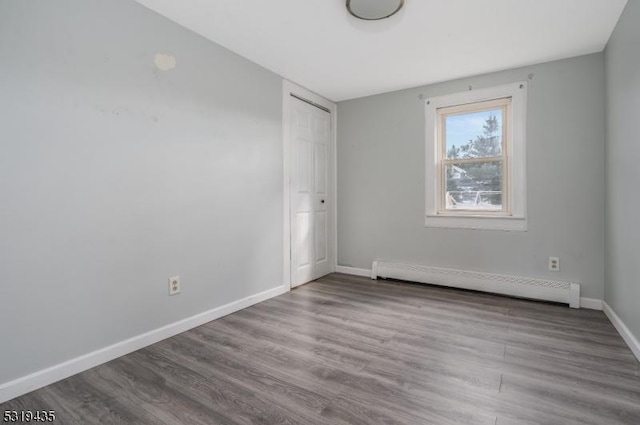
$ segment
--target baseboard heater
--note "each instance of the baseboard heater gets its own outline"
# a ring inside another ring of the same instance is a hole
[[[454,269],[442,268],[378,260],[373,262],[372,269],[372,279],[383,278],[390,278],[402,280],[499,294],[532,299],[566,303],[572,308],[580,308],[580,285],[576,283],[532,278]]]

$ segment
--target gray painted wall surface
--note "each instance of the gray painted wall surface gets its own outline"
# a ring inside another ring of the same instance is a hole
[[[139,334],[282,284],[282,191],[281,78],[129,0],[0,1],[0,274],[0,384]],[[162,72],[154,66],[155,53],[175,55],[177,68]],[[183,294],[169,298],[167,277],[180,274]]]
[[[606,273],[605,300],[627,325],[636,337],[640,339],[640,230],[638,222],[640,207],[640,132],[638,126],[640,114],[640,1],[629,1],[605,49],[606,83],[607,91],[606,196]]]
[[[369,268],[375,258],[398,260],[436,266],[576,281],[582,284],[582,296],[602,299],[604,294],[604,166],[605,100],[603,54],[585,56],[338,103],[338,265]],[[459,229],[424,228],[424,100],[419,98],[466,91],[470,85],[479,88],[526,80],[533,73],[528,92],[527,165],[528,193],[528,232],[513,232]],[[561,272],[547,271],[548,256],[560,256]]]

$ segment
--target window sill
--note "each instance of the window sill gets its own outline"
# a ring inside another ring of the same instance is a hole
[[[517,231],[527,231],[527,221],[525,217],[503,216],[497,216],[441,215],[427,215],[425,221],[425,227],[442,228],[458,228],[488,230]]]

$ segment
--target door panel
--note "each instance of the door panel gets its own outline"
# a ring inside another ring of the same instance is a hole
[[[298,146],[298,155],[297,161],[298,165],[297,170],[297,190],[298,194],[310,194],[312,185],[311,177],[312,163],[312,143],[304,138],[301,137],[294,141]]]
[[[303,248],[309,245],[312,241],[311,235],[308,230],[311,226],[311,212],[300,212],[296,214],[295,226],[300,230],[297,234],[296,246]],[[311,267],[311,263],[310,250],[306,249],[300,249],[298,257],[297,266],[298,271]]]
[[[330,114],[320,110],[314,117],[315,128],[316,130],[314,140],[314,192],[315,196],[314,205],[314,250],[315,248],[314,278],[318,278],[331,272],[331,267],[328,258],[328,240],[329,236],[328,227],[328,205],[330,201],[328,192],[329,186],[328,182],[329,170],[328,154],[330,145]]]
[[[328,146],[324,144],[315,143],[315,160],[316,164],[315,171],[315,192],[319,195],[326,194],[327,186],[327,169],[326,165],[327,163],[327,150]]]
[[[325,211],[318,211],[315,215],[315,258],[316,262],[322,262],[327,260],[327,250],[326,237],[325,237],[327,230],[327,219]]]
[[[331,272],[329,249],[330,230],[328,212],[332,198],[329,192],[330,185],[329,178],[331,127],[330,114],[318,108],[296,99],[292,99],[292,107],[290,121],[292,175],[291,190],[291,251],[291,273],[292,287],[318,278]]]

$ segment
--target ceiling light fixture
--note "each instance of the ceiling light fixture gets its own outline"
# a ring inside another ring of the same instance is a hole
[[[379,20],[389,18],[398,12],[404,6],[404,0],[346,0],[346,7],[350,14],[357,18],[364,20]]]

